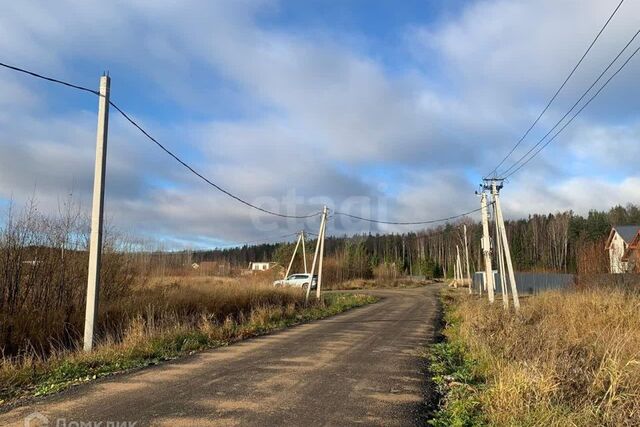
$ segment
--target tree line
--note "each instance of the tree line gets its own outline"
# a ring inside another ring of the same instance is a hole
[[[470,266],[472,271],[481,269],[481,256],[480,241],[482,230],[480,222],[468,219],[422,231],[390,234],[363,234],[351,236],[332,236],[325,239],[325,262],[330,274],[338,279],[364,278],[376,276],[415,275],[430,277],[452,277],[457,245],[463,257],[464,252],[462,225],[466,225],[469,248]],[[606,211],[592,210],[585,216],[569,211],[548,214],[535,214],[523,219],[509,220],[505,223],[515,268],[520,271],[542,271],[576,273],[597,273],[608,272],[608,255],[605,249],[605,241],[613,225],[640,224],[640,208],[632,204],[625,206],[616,206]],[[194,261],[216,261],[246,268],[251,261],[275,261],[286,267],[293,251],[294,243],[282,243],[251,246],[218,250],[197,251],[192,254]],[[302,267],[299,259],[294,266],[294,270]],[[310,241],[309,247],[313,248],[315,241]],[[312,257],[312,249],[307,251],[308,256]],[[491,233],[495,231],[491,221]]]

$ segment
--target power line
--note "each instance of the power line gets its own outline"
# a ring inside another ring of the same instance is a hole
[[[625,0],[621,0],[591,43],[590,44],[587,49],[566,78],[531,125],[506,155],[492,171],[485,175],[485,178],[492,174],[496,173],[498,169],[505,162],[528,135],[549,108],[583,61],[597,41],[619,9]]]
[[[129,122],[164,151],[186,168],[205,182],[219,191],[247,206],[267,214],[280,217],[287,218],[303,219],[318,216],[322,212],[318,212],[308,215],[288,215],[275,212],[259,207],[235,195],[229,191],[221,187],[210,180],[197,171],[163,145],[153,137],[135,121],[112,101],[108,103],[113,107]],[[101,96],[99,92],[82,86],[77,85],[30,71],[25,69],[0,62],[0,66],[41,79],[79,90],[91,93],[98,96]]]
[[[519,166],[504,177],[505,179],[513,175],[517,172],[534,158],[562,132],[584,109],[593,101],[608,84],[629,62],[640,50],[640,45],[615,72],[615,73],[611,75],[592,97],[572,116],[570,120],[565,123],[558,131],[531,156]],[[520,162],[526,155],[524,156],[519,159]],[[543,142],[541,140],[536,146]]]
[[[146,137],[179,163],[206,183],[228,196],[249,207],[270,215],[286,218],[304,219],[322,215],[321,211],[306,215],[288,215],[275,212],[256,206],[214,183],[209,179],[204,176],[162,144],[118,106],[112,100],[108,103],[114,108],[131,124],[135,127]],[[379,224],[398,225],[424,225],[456,219],[478,211],[481,209],[476,209],[471,211],[445,218],[424,221],[408,222],[398,222],[382,221],[369,218],[360,217],[345,213],[337,212],[333,215],[340,215],[349,217],[355,219]],[[99,92],[91,89],[33,72],[19,67],[13,66],[0,62],[0,66],[51,82],[59,84],[79,90],[88,92],[101,97]]]
[[[216,184],[204,176],[167,148],[151,135],[126,113],[113,102],[111,101],[108,103],[113,107],[131,124],[135,127],[145,136],[154,143],[166,153],[191,172],[205,182],[219,191],[245,205],[262,212],[271,215],[286,218],[291,218],[302,219],[309,218],[321,215],[323,212],[318,212],[306,215],[289,215],[271,211],[255,205],[245,200]]]
[[[417,231],[410,231],[397,234],[393,233],[386,235],[393,236],[399,236],[405,239],[421,239],[425,238],[429,239],[453,232],[460,232],[459,225],[455,225],[446,224],[451,226],[451,228],[447,228],[447,227],[440,229],[435,228]],[[356,239],[369,237],[369,235],[364,232],[362,233],[357,233],[349,235],[345,233],[342,235],[334,235],[329,237],[337,238]],[[493,201],[487,204],[487,208],[493,205]]]
[[[84,91],[100,96],[99,92],[95,90],[70,83],[60,80],[42,75],[22,68],[10,65],[0,62],[0,66],[19,72],[30,75],[34,77],[48,81],[66,86],[83,91]]]
[[[615,63],[631,44],[640,33],[639,29],[622,49],[610,62],[607,66],[587,89],[583,93],[579,98],[572,106],[554,125],[540,140],[506,170],[503,173],[503,175],[509,174],[509,172],[515,168],[524,158],[538,147],[564,120],[579,104],[585,97],[595,86],[600,80]]]
[[[479,211],[482,209],[478,208],[473,210],[459,214],[448,217],[436,219],[422,221],[408,222],[397,222],[376,220],[376,219],[362,217],[341,212],[334,212],[334,215],[344,216],[355,219],[372,223],[392,225],[423,225],[430,224],[447,221],[463,217]]]

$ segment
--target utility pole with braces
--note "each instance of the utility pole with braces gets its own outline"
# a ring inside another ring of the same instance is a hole
[[[481,240],[481,245],[485,268],[485,283],[488,296],[489,303],[494,303],[494,279],[491,258],[491,246],[489,234],[488,214],[487,197],[486,193],[483,189],[480,194],[481,202],[482,225],[483,231],[483,236]]]
[[[485,179],[483,183],[483,189],[491,191],[494,207],[496,217],[497,235],[503,254],[498,253],[498,257],[505,262],[506,260],[506,269],[513,299],[514,309],[518,311],[520,306],[516,282],[507,235],[500,203],[499,192],[503,187],[503,179],[495,178],[490,179]],[[507,287],[505,283],[505,292]]]
[[[326,206],[324,206],[314,255],[311,268],[310,279],[310,283],[306,290],[305,302],[308,302],[313,281],[314,274],[316,270],[316,263],[318,260],[318,277],[316,293],[317,298],[320,299],[321,290],[322,272],[325,233],[327,218],[329,210]]]

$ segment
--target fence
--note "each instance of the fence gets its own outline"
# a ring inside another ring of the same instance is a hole
[[[575,284],[576,278],[574,274],[552,273],[516,272],[515,275],[518,292],[521,295],[531,295],[550,290],[560,290],[570,288]],[[475,272],[473,279],[473,290],[477,293],[484,282],[485,276],[485,272]],[[501,294],[501,285],[499,276],[497,270],[493,271],[495,283],[496,293]]]
[[[612,274],[602,273],[600,274],[590,274],[578,275],[576,278],[576,285],[580,288],[602,288],[607,287],[629,291],[640,291],[640,274],[636,273]]]

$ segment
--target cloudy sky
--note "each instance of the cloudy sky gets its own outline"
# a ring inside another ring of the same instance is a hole
[[[447,216],[477,208],[479,202],[474,192],[481,177],[492,170],[534,120],[612,12],[619,0],[445,0],[169,1],[24,1],[3,3],[0,15],[0,60],[95,89],[104,69],[112,76],[111,99],[130,114],[155,137],[216,183],[263,208],[301,216],[328,204],[331,209],[393,221],[416,221]],[[173,161],[112,110],[109,133],[106,202],[107,216],[118,228],[177,247],[205,247],[269,238],[299,230],[318,230],[317,218],[303,221],[271,218],[251,210],[211,188]],[[503,191],[504,214],[511,219],[533,213],[572,209],[580,213],[617,204],[640,203],[640,115],[639,54],[556,140],[508,182]],[[94,157],[97,97],[0,69],[0,207],[35,196],[42,211],[55,211],[58,201],[70,195],[87,210],[90,203]],[[640,27],[640,1],[627,0],[575,75],[506,166],[526,152],[558,120]],[[337,217],[328,232],[397,231],[408,227],[381,227]],[[623,57],[640,46],[640,36]]]

